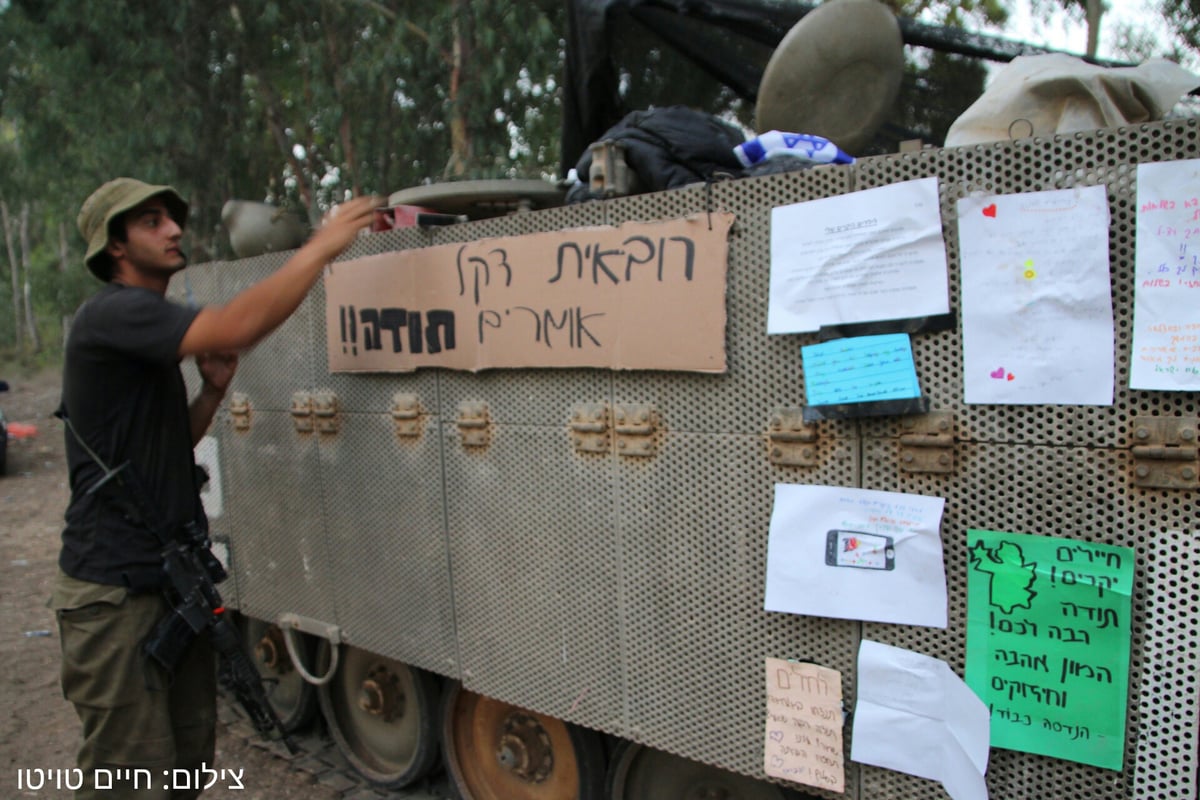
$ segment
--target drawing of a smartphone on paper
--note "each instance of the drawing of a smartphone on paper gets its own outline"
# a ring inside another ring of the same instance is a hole
[[[826,545],[825,563],[829,566],[884,570],[893,570],[895,552],[892,538],[884,535],[848,530],[837,529],[828,531]]]

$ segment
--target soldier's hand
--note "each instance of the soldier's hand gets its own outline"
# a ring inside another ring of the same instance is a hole
[[[310,241],[311,245],[318,247],[322,250],[325,260],[332,260],[342,253],[354,240],[360,232],[372,222],[375,209],[386,204],[384,197],[368,196],[353,199],[345,203],[335,206],[326,216],[321,226]]]
[[[217,392],[223,396],[233,377],[238,364],[238,354],[234,352],[218,352],[197,355],[195,360],[200,374],[203,380],[205,387]]]

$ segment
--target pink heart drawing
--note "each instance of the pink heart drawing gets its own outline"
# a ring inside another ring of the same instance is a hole
[[[1003,379],[1005,375],[1005,370],[1002,366],[993,371],[989,373],[991,378],[996,379]]]
[[[997,206],[993,203],[983,208],[982,212],[985,216],[993,218],[997,217]]]

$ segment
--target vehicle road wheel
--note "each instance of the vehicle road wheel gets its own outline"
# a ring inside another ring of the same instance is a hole
[[[602,800],[604,761],[602,736],[590,730],[465,690],[456,682],[448,691],[442,713],[443,741],[447,771],[452,786],[462,800]]]
[[[436,762],[438,755],[437,737],[438,679],[420,669],[347,645],[341,645],[340,663],[333,679],[319,688],[320,705],[331,734],[343,754],[359,773],[375,785],[390,789],[402,788],[422,778]],[[329,664],[330,647],[327,643],[322,647],[322,670]]]
[[[274,624],[250,617],[240,616],[242,640],[260,674],[266,681],[265,689],[270,703],[285,730],[290,733],[304,729],[313,721],[317,707],[316,690],[298,673],[286,648],[281,630]],[[312,669],[317,650],[316,643],[309,637],[296,634],[295,639],[299,657],[304,659],[304,666]]]
[[[608,772],[606,800],[784,800],[798,795],[785,792],[781,787],[633,743],[624,740],[615,750]]]

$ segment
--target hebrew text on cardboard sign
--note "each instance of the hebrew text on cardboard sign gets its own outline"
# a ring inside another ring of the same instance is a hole
[[[549,367],[586,367],[725,372],[725,298],[728,234],[734,216],[715,212],[662,222],[576,229],[493,239],[381,254],[331,265],[325,275],[327,342],[330,372],[405,371],[434,366],[473,371],[492,368]]]

